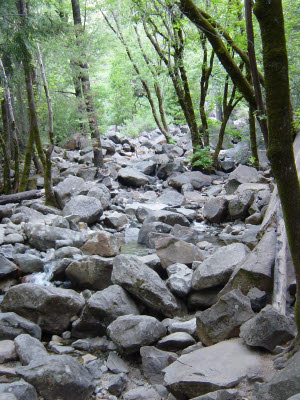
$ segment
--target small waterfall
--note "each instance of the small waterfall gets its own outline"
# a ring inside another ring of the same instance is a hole
[[[50,261],[46,263],[45,263],[43,268],[44,272],[35,273],[31,275],[26,277],[25,282],[28,283],[32,283],[43,286],[55,286],[50,282],[53,276],[53,270],[55,266],[55,262],[54,261]]]

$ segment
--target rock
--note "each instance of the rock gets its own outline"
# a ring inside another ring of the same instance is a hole
[[[87,196],[82,195],[78,195],[73,197],[68,201],[63,209],[63,215],[67,217],[76,223],[81,222],[86,222],[87,224],[91,224],[97,222],[103,213],[102,203],[97,199]]]
[[[127,216],[125,214],[117,212],[114,212],[112,213],[107,214],[104,220],[105,225],[109,227],[109,228],[118,229],[122,228],[129,223]]]
[[[255,316],[255,315],[251,308],[250,300],[238,290],[234,290],[221,297],[217,304],[202,312],[197,313],[197,333],[201,342],[208,346],[239,335],[239,328],[242,324]]]
[[[159,210],[157,211],[151,211],[148,216],[144,219],[144,223],[157,222],[162,222],[168,225],[174,226],[177,224],[188,227],[190,226],[190,223],[188,219],[183,215],[179,213],[165,210]]]
[[[227,215],[227,207],[228,201],[225,199],[221,197],[216,197],[218,198],[212,198],[207,201],[204,206],[203,211],[203,217],[205,218],[212,223],[219,223],[225,219]]]
[[[240,194],[229,200],[228,207],[228,209],[229,215],[232,220],[241,219],[245,219],[248,214],[248,211],[251,204],[254,198],[254,193],[251,191],[247,190]]]
[[[45,250],[56,248],[56,241],[66,240],[70,242],[73,247],[81,247],[85,240],[85,234],[80,232],[76,232],[70,229],[67,229],[51,226],[36,224],[34,225],[30,224],[26,224],[24,229],[28,239],[30,245],[35,248],[41,251],[47,251]]]
[[[80,320],[73,324],[73,328],[72,332],[76,337],[95,336],[106,333],[106,327],[118,317],[124,315],[132,314],[133,315],[140,315],[139,311],[133,300],[122,287],[116,285],[112,285],[105,289],[97,292],[88,299],[80,317]]]
[[[204,396],[197,397],[191,400],[242,400],[246,397],[245,393],[239,391],[235,389],[222,389],[224,390],[220,390],[203,395]]]
[[[108,209],[111,204],[111,195],[109,189],[103,184],[99,184],[98,182],[98,184],[94,186],[87,192],[87,196],[98,199],[101,202],[103,210],[104,210]]]
[[[72,290],[52,287],[44,287],[37,285],[28,283],[17,285],[9,289],[5,295],[1,305],[3,311],[12,311],[33,322],[38,323],[42,330],[51,333],[61,333],[67,330],[69,326],[71,318],[80,312],[84,305],[84,301],[82,297]]]
[[[0,395],[0,400],[18,400],[15,396],[14,394],[10,393],[3,393],[1,394]]]
[[[68,201],[69,201],[72,196],[80,195],[84,195],[88,192],[90,188],[88,184],[82,178],[74,176],[70,175],[72,176],[69,176],[61,182],[56,186],[54,188],[55,195],[62,209]]]
[[[155,242],[152,246],[151,240],[151,238],[150,234],[154,232],[155,233],[169,233],[171,229],[171,226],[167,224],[160,222],[156,221],[158,222],[144,222],[140,230],[139,229],[138,239],[138,243],[143,244],[150,248],[155,246]]]
[[[17,359],[17,355],[14,342],[11,340],[1,340],[0,343],[0,364],[7,363],[5,362],[13,361]]]
[[[298,351],[293,357],[289,359],[284,369],[276,373],[267,383],[258,385],[255,391],[255,400],[285,400],[292,396],[296,395],[300,393],[300,352]]]
[[[28,382],[32,384],[37,390],[39,394],[48,400],[55,400],[59,399],[64,400],[68,400],[71,398],[74,400],[85,400],[93,393],[94,387],[92,381],[92,377],[88,371],[72,357],[65,355],[60,356],[49,356],[43,359],[44,360],[33,361],[27,366],[17,368],[17,372]]]
[[[43,271],[43,266],[44,264],[43,260],[39,257],[35,255],[28,253],[24,253],[26,254],[16,254],[14,258],[15,261],[18,265],[23,274],[29,274]]]
[[[10,277],[17,277],[18,273],[18,267],[12,262],[7,259],[7,258],[0,254],[0,267],[1,265],[0,272],[0,280],[3,279]]]
[[[120,254],[121,247],[124,242],[124,237],[116,234],[112,234],[106,231],[99,231],[101,232],[96,232],[90,235],[85,243],[82,248],[82,250],[90,253],[94,255],[98,255],[104,257],[112,257]]]
[[[274,228],[270,228],[264,235],[258,244],[247,257],[242,265],[237,266],[225,287],[220,293],[221,296],[233,289],[240,289],[246,296],[250,289],[255,287],[270,294],[273,288],[273,269],[275,261],[276,241],[276,234]]]
[[[195,339],[188,333],[184,332],[176,332],[164,337],[158,341],[157,346],[158,349],[167,351],[171,351],[175,352],[186,348],[187,347],[196,343]]]
[[[35,388],[30,384],[21,379],[21,380],[16,381],[9,383],[0,383],[0,393],[2,396],[5,395],[5,400],[10,400],[8,396],[14,396],[18,400],[38,400],[38,397]]]
[[[158,320],[153,317],[147,316],[140,316],[129,315],[125,316],[120,316],[108,326],[107,331],[109,336],[120,349],[121,350],[129,354],[139,351],[140,347],[153,344],[163,336],[166,334],[166,328]]]
[[[89,362],[85,367],[90,373],[95,380],[98,379],[100,379],[102,377],[103,373],[101,369],[102,368],[104,367],[104,360],[97,359],[97,360]]]
[[[149,183],[149,180],[145,174],[141,173],[138,169],[134,168],[127,167],[125,168],[121,168],[118,173],[118,178],[119,182],[125,185],[137,187],[140,187],[145,185]]]
[[[129,373],[129,369],[125,361],[121,358],[115,353],[114,352],[110,352],[106,363],[107,368],[113,373],[117,374],[122,373]]]
[[[5,313],[0,313],[0,340],[7,339],[13,339],[19,335],[24,334],[28,334],[40,340],[41,338],[41,328],[36,324],[20,316],[13,312],[9,312]]]
[[[152,159],[148,159],[150,160],[144,160],[136,162],[134,165],[137,170],[146,175],[154,175],[157,165],[156,161]]]
[[[183,185],[186,184],[190,184],[192,185],[194,189],[198,190],[202,188],[204,186],[208,186],[210,185],[212,181],[212,177],[207,175],[205,175],[199,171],[193,171],[191,172],[187,172],[173,176],[171,176],[168,180],[168,185],[176,189],[180,190]]]
[[[297,394],[293,396],[286,400],[300,400],[300,393],[298,394]]]
[[[203,348],[181,356],[172,364],[164,369],[165,375],[164,384],[173,395],[179,400],[184,400],[209,393],[213,391],[229,388],[236,385],[243,379],[252,377],[254,372],[258,375],[263,371],[265,359],[260,354],[252,350],[251,351],[242,343],[241,339],[228,340],[209,347]]]
[[[258,312],[263,308],[266,306],[267,299],[267,295],[266,292],[262,291],[257,288],[253,288],[248,292],[247,296],[250,300],[252,309],[254,312]]]
[[[290,318],[282,314],[270,305],[268,305],[253,318],[243,324],[240,329],[240,335],[249,346],[255,346],[262,347],[270,351],[273,351],[277,345],[281,345],[292,339],[296,336],[297,330],[295,322]]]
[[[196,334],[196,318],[192,318],[191,320],[185,321],[178,321],[174,320],[168,327],[168,332],[171,333],[180,332],[184,332],[188,333],[193,336],[194,335]]]
[[[42,343],[38,339],[26,334],[22,334],[15,338],[14,344],[15,342],[16,351],[18,355],[21,362],[26,365],[33,361],[38,360],[42,360],[46,357],[48,357],[48,353]]]
[[[124,400],[161,400],[161,397],[157,391],[152,388],[138,387],[139,388],[132,389],[125,393],[123,397]]]
[[[170,288],[171,292],[180,297],[184,297],[190,292],[191,288],[192,281],[193,271],[184,264],[177,263],[169,266],[167,269],[168,276],[167,285]]]
[[[170,234],[175,237],[186,242],[191,243],[196,245],[199,241],[199,236],[198,232],[194,229],[176,224],[172,229],[171,228]]]
[[[219,248],[215,253],[210,256],[204,261],[201,263],[194,262],[193,268],[200,264],[193,273],[192,286],[194,290],[201,290],[226,284],[235,268],[243,263],[249,252],[249,250],[247,246],[241,243],[236,243]]]
[[[162,145],[163,153],[164,153],[168,155],[170,157],[180,157],[182,156],[184,151],[183,150],[182,148],[176,145],[167,143],[165,143]]]
[[[159,179],[161,179],[165,180],[170,176],[175,173],[180,173],[185,172],[185,168],[181,159],[177,159],[171,160],[167,157],[167,161],[164,163],[159,167],[157,175]]]
[[[165,368],[175,361],[178,357],[176,353],[168,352],[163,351],[151,346],[145,346],[140,348],[140,353],[142,360],[142,368],[144,376],[153,384],[162,384],[164,380],[164,375],[162,371]]]
[[[165,190],[162,195],[158,198],[158,201],[164,204],[166,204],[173,207],[178,207],[182,206],[185,200],[183,195],[181,195],[178,191],[171,189],[167,189],[169,190]]]
[[[203,310],[208,308],[217,303],[218,299],[218,295],[220,288],[212,288],[210,289],[205,289],[203,290],[190,293],[188,297],[188,308],[192,310]]]
[[[182,313],[183,309],[181,305],[168,289],[164,281],[160,278],[158,274],[146,265],[141,262],[138,257],[127,255],[122,255],[115,257],[113,264],[112,281],[122,287],[141,301],[142,303],[166,316],[173,316]]]
[[[240,184],[247,183],[257,183],[259,180],[259,175],[256,169],[252,167],[249,167],[244,165],[240,165],[231,173],[230,174],[227,183],[226,182],[225,187],[227,194],[233,194]]]
[[[108,387],[108,391],[109,393],[118,397],[121,396],[122,392],[125,390],[127,382],[127,378],[125,374],[117,374],[119,375],[114,375],[109,378]]]
[[[197,343],[186,348],[182,350],[181,355],[188,354],[192,352],[202,348],[204,347],[202,343],[200,342]]]
[[[194,261],[203,261],[204,257],[203,252],[196,246],[190,243],[185,242],[174,237],[168,237],[163,239],[156,243],[156,248],[157,254],[160,259],[162,267],[166,269],[168,267],[173,264],[178,263],[184,264],[190,267]]]
[[[98,256],[85,256],[77,261],[73,261],[67,268],[65,272],[67,278],[71,281],[74,286],[81,289],[102,290],[106,288],[112,284],[111,278],[112,268],[112,258],[105,258]]]

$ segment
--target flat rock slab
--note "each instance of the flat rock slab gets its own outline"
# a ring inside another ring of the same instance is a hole
[[[164,384],[173,395],[179,400],[186,400],[209,393],[214,391],[232,387],[236,385],[245,378],[250,378],[261,374],[264,366],[264,358],[260,353],[249,349],[242,343],[241,339],[234,339],[229,341],[225,341],[209,347],[200,349],[180,357],[172,364],[164,369],[165,375],[165,379]]]

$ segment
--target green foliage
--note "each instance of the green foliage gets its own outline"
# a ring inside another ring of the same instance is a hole
[[[120,130],[122,135],[126,137],[138,137],[141,132],[145,131],[149,131],[155,129],[156,126],[151,114],[148,114],[150,113],[144,111],[139,114],[136,114],[133,118],[129,120],[129,119],[125,120],[123,125]]]
[[[297,131],[300,130],[300,107],[296,110],[295,115],[294,122],[294,126]]]
[[[201,148],[200,147],[196,149],[196,150],[192,155],[188,157],[188,161],[190,162],[193,167],[200,167],[204,169],[205,169],[209,168],[213,166],[213,160],[210,152],[210,148],[208,145],[207,147]]]

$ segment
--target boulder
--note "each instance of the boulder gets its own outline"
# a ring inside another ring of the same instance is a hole
[[[73,197],[68,201],[63,209],[63,215],[66,216],[73,221],[77,223],[80,222],[86,222],[87,224],[91,224],[97,222],[103,213],[103,209],[100,200],[87,196],[82,195],[78,195]]]
[[[156,348],[152,346],[145,346],[140,348],[140,353],[142,361],[142,368],[144,376],[153,384],[162,384],[164,380],[164,375],[162,371],[165,368],[175,361],[178,357],[177,353],[163,351]]]
[[[28,334],[40,340],[41,338],[41,328],[36,324],[20,316],[13,312],[9,312],[5,313],[0,313],[0,340],[7,339],[13,339],[19,335],[24,334]]]
[[[200,189],[204,186],[208,186],[210,185],[212,181],[212,177],[208,175],[205,175],[199,171],[193,171],[191,172],[185,172],[181,174],[176,174],[175,176],[171,176],[168,180],[168,185],[176,189],[180,190],[183,185],[186,184],[190,184],[192,185],[194,189],[198,190]]]
[[[158,210],[156,211],[151,211],[148,216],[144,219],[144,223],[157,222],[162,222],[169,225],[174,226],[177,224],[188,227],[190,226],[190,223],[188,219],[183,215],[179,213],[165,210]]]
[[[138,243],[143,244],[150,248],[153,247],[154,249],[155,245],[155,241],[152,245],[151,234],[152,233],[169,233],[171,229],[171,226],[162,222],[144,222],[140,230],[139,229],[138,239]]]
[[[46,357],[48,357],[48,353],[42,343],[37,339],[29,335],[25,334],[21,334],[14,340],[17,353],[21,362],[26,365],[33,361],[38,360],[42,360]]]
[[[0,394],[3,396],[8,396],[3,398],[3,400],[14,400],[9,398],[9,396],[13,396],[18,400],[38,400],[38,396],[36,391],[34,387],[22,379],[20,380],[8,383],[0,383]]]
[[[33,254],[27,253],[23,253],[25,254],[16,254],[14,257],[15,262],[16,262],[23,274],[29,274],[43,271],[44,261],[39,257]]]
[[[56,247],[56,242],[62,241],[62,240],[70,242],[72,246],[77,247],[81,247],[85,240],[86,235],[80,232],[74,231],[70,229],[66,229],[53,226],[42,225],[38,224],[26,224],[24,228],[26,235],[30,245],[35,248],[41,251],[45,251]]]
[[[188,297],[188,308],[191,310],[203,310],[208,308],[217,303],[218,299],[218,294],[221,288],[217,287],[216,288],[206,289],[203,290],[190,293]]]
[[[254,392],[256,400],[284,400],[288,399],[292,396],[296,395],[300,393],[300,352],[298,351],[294,356],[289,359],[284,369],[276,373],[267,383],[263,384],[257,385],[255,392]]]
[[[134,166],[138,171],[146,175],[154,175],[157,166],[157,162],[155,160],[151,159],[147,160],[142,160],[135,163]]]
[[[106,258],[94,255],[95,256],[84,256],[80,260],[74,261],[69,265],[65,271],[66,276],[72,283],[74,287],[82,289],[102,290],[106,288],[112,284],[111,278],[112,268],[112,258]]]
[[[220,296],[234,289],[240,289],[245,296],[249,291],[251,289],[255,287],[270,294],[273,288],[273,270],[275,261],[276,243],[276,233],[274,228],[270,228],[264,235],[258,244],[247,257],[244,262],[235,269],[224,289],[220,292]]]
[[[214,223],[219,223],[225,219],[227,215],[227,207],[228,201],[225,199],[221,197],[216,197],[208,200],[205,204],[203,210],[203,217],[207,219],[209,222]]]
[[[154,389],[150,387],[139,387],[132,389],[127,392],[123,395],[123,399],[126,400],[150,400],[148,399],[155,400],[160,400],[162,399],[159,393]]]
[[[235,243],[230,245],[219,248],[215,253],[210,256],[201,263],[197,262],[193,263],[193,268],[197,266],[197,267],[193,274],[192,283],[193,290],[198,290],[210,288],[226,284],[235,268],[243,263],[249,252],[249,250],[247,246],[241,243]]]
[[[196,342],[195,340],[189,333],[185,332],[176,332],[164,337],[158,341],[157,345],[156,345],[158,349],[167,351],[171,351],[176,352],[185,349],[185,348],[195,344]]]
[[[263,309],[253,318],[243,324],[240,329],[240,335],[248,346],[261,347],[270,351],[273,351],[277,345],[281,345],[292,339],[296,336],[297,330],[294,320],[282,314],[270,305],[268,305]]]
[[[196,334],[196,318],[193,318],[187,321],[180,321],[174,320],[169,324],[168,328],[168,332],[171,333],[180,332],[184,332],[188,333],[193,336]]]
[[[109,189],[103,184],[99,184],[98,182],[98,184],[90,188],[86,195],[90,197],[98,199],[101,203],[103,210],[104,210],[108,209],[111,204],[111,195]]]
[[[17,360],[17,355],[15,345],[13,341],[11,340],[1,340],[0,343],[0,364],[7,363],[5,362],[13,361]]]
[[[114,235],[106,231],[96,232],[91,234],[87,239],[87,240],[83,246],[82,250],[94,255],[98,255],[104,257],[112,257],[120,254],[121,247],[124,242],[124,236],[122,235],[114,234]]]
[[[242,193],[229,200],[228,205],[228,212],[231,219],[232,220],[240,219],[244,219],[248,216],[248,211],[253,201],[254,197],[254,193],[249,190],[247,190]]]
[[[254,312],[258,312],[263,309],[266,305],[267,301],[267,296],[266,292],[262,291],[257,288],[253,288],[248,292],[247,296],[250,300],[252,309]]]
[[[110,352],[106,363],[106,367],[113,373],[115,374],[124,373],[129,373],[129,368],[126,362],[114,352]]]
[[[201,342],[208,346],[230,338],[237,337],[239,334],[239,328],[242,324],[255,316],[255,315],[251,308],[250,300],[238,290],[234,290],[221,297],[219,301],[212,307],[202,312],[198,312],[196,315],[197,321],[197,334]]]
[[[121,168],[118,173],[118,178],[119,182],[127,186],[141,187],[149,183],[149,180],[146,175],[139,171],[138,169],[134,168],[127,167],[125,168]]]
[[[126,215],[122,213],[116,212],[112,212],[114,213],[110,213],[106,214],[104,221],[105,225],[110,228],[117,229],[123,228],[124,226],[128,224],[129,221]]]
[[[238,186],[244,183],[258,183],[259,179],[259,175],[257,170],[255,168],[243,165],[239,165],[234,171],[230,173],[227,183],[225,185],[225,189],[228,195],[229,194],[233,194],[236,190]]]
[[[184,311],[181,305],[168,289],[164,281],[160,278],[158,274],[146,265],[142,263],[138,257],[127,255],[122,255],[115,257],[113,264],[112,282],[121,286],[135,297],[139,299],[142,303],[166,316],[171,317],[175,315],[180,314]]]
[[[153,317],[147,316],[128,315],[126,316],[120,316],[108,326],[107,331],[110,337],[120,350],[129,354],[137,352],[143,346],[151,345],[165,335],[166,329],[163,324]]]
[[[2,255],[0,253],[0,279],[4,279],[10,277],[17,277],[18,275],[18,267],[12,262]]]
[[[94,387],[90,373],[77,361],[71,357],[66,355],[59,356],[49,356],[37,361],[32,361],[28,366],[19,367],[16,369],[18,374],[35,387],[39,394],[48,400],[55,400],[59,399],[64,400],[68,400],[71,398],[74,400],[85,400],[94,392]]]
[[[113,375],[109,377],[109,379],[107,389],[109,393],[120,398],[120,397],[122,393],[125,389],[127,384],[128,379],[126,375],[124,374],[119,374],[117,375]]]
[[[191,243],[196,245],[199,241],[199,234],[195,229],[177,224],[175,225],[174,225],[170,232],[171,235],[177,238],[186,242]]]
[[[177,263],[171,265],[167,268],[167,272],[168,276],[167,285],[171,291],[171,292],[180,297],[184,297],[190,292],[192,285],[192,281],[193,271],[184,264]]]
[[[38,324],[46,332],[58,334],[67,330],[70,324],[72,317],[80,312],[84,305],[84,299],[73,290],[51,287],[44,287],[33,284],[27,283],[11,287],[5,295],[1,305],[3,311],[7,312],[12,311],[29,320]]]
[[[70,175],[61,182],[56,186],[54,188],[55,195],[62,209],[65,205],[65,204],[69,201],[72,196],[80,195],[84,195],[88,192],[90,188],[88,184],[82,178]]]
[[[164,383],[170,392],[179,400],[186,400],[218,390],[230,388],[237,385],[241,381],[246,378],[252,378],[254,371],[257,376],[261,374],[264,367],[265,358],[259,353],[249,349],[243,344],[241,339],[234,339],[229,341],[225,341],[209,347],[199,349],[190,353],[181,356],[173,363],[164,369],[165,374]]]
[[[204,261],[204,255],[202,251],[196,246],[190,243],[188,243],[174,237],[166,237],[156,243],[156,248],[157,254],[160,259],[162,267],[166,269],[168,267],[173,264],[177,263],[184,264],[188,266],[192,265],[194,261]]]
[[[177,190],[169,189],[168,189],[163,192],[163,193],[158,199],[158,201],[164,204],[166,204],[173,207],[178,207],[182,206],[185,200],[183,195],[179,193],[178,192]]]
[[[191,400],[244,400],[246,396],[245,393],[238,391],[240,390],[234,389],[225,389],[221,390],[218,390],[214,392],[209,393],[202,396],[197,397]]]

